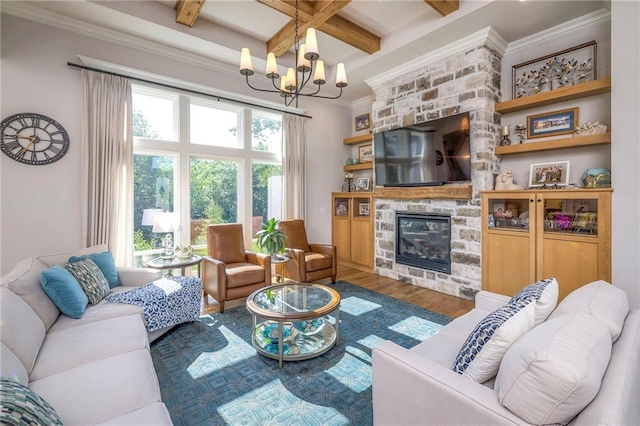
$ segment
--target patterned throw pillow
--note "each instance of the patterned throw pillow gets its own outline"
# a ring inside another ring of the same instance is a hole
[[[535,315],[535,303],[529,298],[522,302],[506,305],[489,314],[476,326],[460,349],[453,366],[453,370],[479,383],[485,382],[497,374],[502,358],[511,345],[524,334],[533,328]]]
[[[89,305],[94,305],[108,295],[110,291],[109,285],[104,275],[93,261],[89,259],[85,259],[74,263],[68,263],[65,267],[76,279],[87,296],[89,300]]]
[[[518,292],[509,302],[509,304],[519,303],[531,298],[535,301],[535,321],[534,326],[538,325],[546,320],[556,307],[557,304],[559,291],[558,284],[554,277],[549,279],[543,279],[535,283],[528,285]]]
[[[44,425],[61,425],[63,424],[57,413],[50,404],[39,396],[29,388],[11,379],[2,377],[0,380],[0,400],[3,402],[0,405],[0,424],[5,425],[35,426]]]

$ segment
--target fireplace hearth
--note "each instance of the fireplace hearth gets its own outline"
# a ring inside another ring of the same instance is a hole
[[[416,267],[451,274],[451,217],[448,215],[407,212],[396,212],[395,253],[395,262]]]

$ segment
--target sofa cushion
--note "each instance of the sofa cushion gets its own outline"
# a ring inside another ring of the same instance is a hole
[[[105,358],[135,350],[148,348],[148,340],[147,333],[142,320],[137,314],[95,322],[47,334],[40,350],[37,361],[30,376],[30,380],[36,380]]]
[[[86,294],[90,305],[94,305],[108,295],[110,291],[109,285],[104,275],[95,263],[90,259],[85,259],[72,263],[68,263],[65,267],[73,276],[77,280],[85,294]]]
[[[58,265],[55,265],[42,272],[41,279],[41,283],[43,288],[49,297],[64,314],[72,318],[81,318],[88,303],[88,298],[73,275],[63,267]]]
[[[91,259],[96,264],[107,280],[110,288],[113,288],[121,285],[120,281],[112,253],[109,251],[99,253],[95,253],[79,256],[71,256],[68,261],[68,263],[74,263],[86,259]]]
[[[602,280],[599,280],[585,285],[573,291],[564,298],[550,317],[550,319],[578,311],[583,311],[593,316],[603,323],[609,328],[613,342],[615,342],[619,336],[623,326],[624,321],[629,310],[627,297],[624,291]]]
[[[141,349],[110,357],[77,367],[30,383],[29,387],[52,405],[65,425],[89,425],[104,422],[161,401],[158,381],[148,349]]]
[[[40,318],[44,324],[46,329],[49,329],[54,323],[60,314],[60,311],[53,302],[47,295],[42,287],[40,279],[42,273],[47,267],[44,263],[32,257],[19,262],[9,273],[2,278],[1,286],[8,288],[23,299],[34,311]]]
[[[531,300],[518,304],[509,304],[500,308],[486,316],[472,331],[459,351],[453,366],[453,370],[479,383],[484,382],[495,376],[498,371],[502,358],[509,347],[519,338],[534,326],[535,314],[535,304]]]
[[[539,324],[546,320],[556,307],[557,304],[559,291],[558,284],[555,278],[541,280],[527,286],[518,292],[508,303],[516,303],[524,301],[528,298],[532,298],[535,302],[536,307],[535,310],[535,321],[534,326]]]
[[[54,426],[63,424],[56,412],[49,403],[27,387],[9,378],[2,377],[0,380],[0,401],[2,401],[2,408],[0,411],[0,423],[4,425],[41,425]]]
[[[2,315],[2,319],[0,322],[0,341],[21,361],[28,375],[31,373],[33,366],[45,336],[45,329],[44,325],[40,319],[30,307],[16,294],[5,288],[0,288],[0,311]]]
[[[567,423],[592,401],[598,392],[611,355],[611,338],[607,327],[585,312],[579,311],[571,315],[566,315],[548,320],[520,338],[506,353],[495,382],[495,387],[501,404],[526,421],[534,424]]]
[[[172,423],[170,415],[165,405],[165,404],[158,402],[144,407],[135,411],[126,414],[99,424],[98,426],[128,426],[132,425],[141,426],[146,425],[150,426],[165,425],[171,425]]]
[[[37,259],[42,262],[49,267],[56,265],[64,266],[72,256],[81,256],[96,253],[100,253],[108,250],[107,244],[99,244],[91,247],[70,251],[53,254],[36,256],[36,260]]]
[[[7,377],[27,386],[29,378],[26,370],[23,364],[18,358],[4,343],[0,343],[0,377]]]

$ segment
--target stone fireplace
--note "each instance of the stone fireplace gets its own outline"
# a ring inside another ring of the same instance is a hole
[[[446,273],[451,273],[451,243],[450,239],[451,219],[449,215],[431,214],[425,214],[413,212],[396,212],[395,253],[395,262],[401,264]]]
[[[494,105],[500,98],[501,45],[493,30],[488,29],[466,40],[459,48],[448,46],[441,52],[436,52],[411,70],[397,70],[373,81],[367,81],[373,87],[372,116],[373,131],[378,132],[466,112],[470,113],[469,133],[471,144],[472,165],[471,184],[473,188],[471,198],[450,199],[437,196],[422,198],[412,195],[413,188],[403,188],[391,196],[375,195],[375,273],[470,300],[481,287],[481,212],[478,191],[492,189],[494,172],[498,169],[499,160],[494,153],[494,148],[499,142],[499,117],[494,111]],[[448,216],[450,220],[448,237],[450,242],[449,267],[435,270],[425,269],[424,265],[409,265],[396,257],[396,212],[404,212]]]

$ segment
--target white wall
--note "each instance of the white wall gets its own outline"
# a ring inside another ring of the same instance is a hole
[[[69,134],[71,143],[68,154],[57,162],[46,166],[27,166],[0,155],[1,182],[0,255],[0,270],[2,274],[8,272],[16,262],[28,256],[75,249],[85,245],[81,239],[80,148],[82,109],[82,88],[80,71],[67,67],[67,61],[78,63],[77,55],[82,55],[149,72],[250,96],[262,95],[247,88],[242,77],[219,72],[170,57],[166,57],[2,14],[1,19],[1,118],[20,112],[36,112],[52,117],[63,125]],[[341,140],[351,135],[351,108],[322,100],[302,99],[300,103],[312,117],[308,129],[308,195],[307,217],[309,238],[315,242],[331,242],[330,214],[320,212],[321,207],[329,212],[330,192],[340,189],[343,175],[342,168],[344,155],[335,153],[345,150]],[[262,99],[278,101],[267,95]]]
[[[640,308],[640,142],[640,85],[638,79],[640,72],[640,3],[633,1],[615,1],[611,1],[612,23],[611,39],[612,49],[611,61],[612,65],[612,148],[613,220],[612,255],[613,283],[626,291],[632,308]]]
[[[523,62],[569,48],[593,40],[597,41],[597,78],[611,75],[610,57],[611,41],[611,22],[598,13],[594,23],[586,28],[581,25],[577,31],[573,25],[561,26],[510,44],[507,49],[502,62],[501,91],[503,100],[512,99],[512,67]],[[611,149],[609,145],[591,147],[537,152],[502,156],[502,169],[510,168],[519,184],[523,187],[527,186],[531,164],[570,160],[569,182],[582,185],[582,174],[587,168],[602,167],[611,168]],[[516,135],[514,129],[517,124],[526,124],[527,116],[578,107],[578,125],[590,121],[599,121],[605,124],[611,129],[611,94],[600,95],[502,115],[501,124],[511,126],[511,145],[518,144],[519,139]],[[524,142],[533,142],[546,140],[542,138]]]

